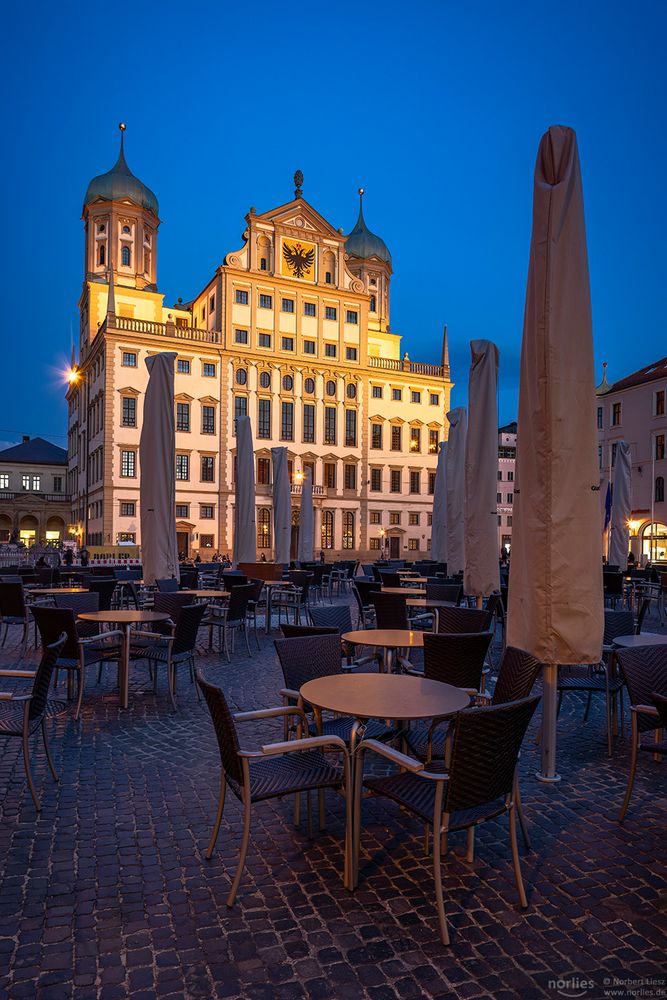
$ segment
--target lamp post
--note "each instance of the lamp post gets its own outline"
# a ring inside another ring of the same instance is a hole
[[[385,529],[381,527],[379,530],[379,534],[381,542],[381,559],[384,560],[385,556],[385,537],[386,533]]]

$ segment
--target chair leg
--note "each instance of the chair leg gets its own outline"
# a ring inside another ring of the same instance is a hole
[[[583,722],[586,723],[588,719],[591,704],[592,696],[592,692],[588,692],[588,694],[585,712],[584,713]]]
[[[475,837],[475,830],[472,826],[467,829],[467,839],[466,862],[469,863],[474,863]]]
[[[318,809],[319,831],[323,833],[326,829],[325,806],[325,794],[324,789],[318,789]]]
[[[517,812],[518,817],[526,850],[531,850],[531,843],[523,810],[519,783],[517,778],[515,783],[514,796],[515,807]]]
[[[23,737],[23,746],[24,766],[27,780],[36,810],[39,812],[41,808],[32,776],[30,766],[29,743],[29,733],[27,727],[24,726]]]
[[[636,715],[633,711],[632,720],[632,744],[631,751],[630,770],[626,792],[619,817],[619,823],[623,823],[629,804],[633,788],[636,770],[637,762],[639,735],[637,727]]]
[[[249,638],[247,624],[247,620],[242,627],[244,635],[247,651],[248,656],[251,657],[251,652],[249,642]]]
[[[444,906],[441,865],[441,837],[437,829],[434,829],[433,836],[433,865],[436,901],[440,930],[440,934],[442,943],[447,946],[450,944],[449,934]]]
[[[46,719],[42,718],[41,725],[41,731],[47,759],[55,783],[59,781],[59,775],[55,768],[51,755],[46,731],[45,720]]]
[[[84,689],[84,677],[85,677],[83,664],[81,664],[77,673],[78,688],[77,695],[77,703],[75,713],[75,721],[78,721],[80,714],[82,704]]]
[[[4,636],[2,640],[2,647],[4,647],[8,634],[9,625],[5,623],[5,627]]]
[[[207,860],[211,859],[218,835],[223,815],[226,795],[226,779],[224,771],[221,774],[221,780],[216,817],[210,841],[205,856]]]
[[[250,838],[251,816],[251,800],[248,787],[244,788],[244,824],[243,835],[239,858],[238,867],[226,903],[228,907],[233,906],[241,879],[245,863]]]
[[[514,805],[509,810],[509,831],[513,865],[516,883],[520,901],[521,907],[527,909],[528,905],[523,882],[520,864],[516,831],[516,818]]]

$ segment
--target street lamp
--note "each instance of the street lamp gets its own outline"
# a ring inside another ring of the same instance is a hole
[[[385,551],[385,539],[386,531],[382,526],[379,530],[379,534],[381,541],[381,558],[384,559]]]

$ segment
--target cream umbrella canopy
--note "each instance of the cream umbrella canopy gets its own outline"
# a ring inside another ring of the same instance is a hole
[[[543,662],[541,781],[556,781],[556,713],[558,664],[599,663],[602,653],[603,617],[602,556],[591,312],[582,187],[575,132],[567,127],[553,127],[541,138],[534,178],[533,224],[521,356],[516,475],[510,572],[507,644],[529,651]]]
[[[288,469],[288,455],[286,447],[276,447],[271,449],[273,474],[273,501],[274,543],[275,563],[288,564],[290,560],[291,532],[291,490]]]
[[[621,570],[626,570],[629,548],[629,531],[628,522],[631,516],[631,452],[630,445],[624,441],[617,442],[614,475],[611,532],[609,554],[609,564],[620,566]]]
[[[459,407],[447,412],[447,419],[450,425],[447,445],[446,468],[447,492],[447,525],[448,571],[450,575],[463,571],[465,563],[465,529],[464,518],[465,496],[465,455],[467,431],[467,413],[465,408]]]
[[[235,493],[233,562],[235,566],[240,562],[256,562],[255,472],[253,441],[250,417],[240,415],[236,420],[237,455]]]
[[[139,448],[140,470],[140,513],[143,577],[146,584],[153,585],[156,579],[179,578],[179,568],[175,512],[175,434],[174,411],[174,367],[175,353],[163,352],[146,358],[149,377],[144,399],[142,426]]]
[[[433,560],[446,563],[448,559],[447,532],[447,480],[446,476],[447,442],[440,442],[435,478],[432,519],[431,548],[430,555]]]
[[[298,551],[298,559],[302,562],[312,561],[314,548],[314,516],[312,482],[310,469],[307,469],[304,475],[301,492],[300,505]]]
[[[499,358],[498,347],[489,341],[477,340],[470,343],[472,359],[469,377],[468,402],[468,421],[465,458],[465,548],[464,589],[466,594],[476,596],[479,600],[500,588],[497,519],[498,423],[497,406],[497,381]]]

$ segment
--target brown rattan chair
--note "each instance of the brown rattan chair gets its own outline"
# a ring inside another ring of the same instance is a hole
[[[244,636],[248,656],[251,656],[249,641],[249,630],[250,620],[248,614],[249,602],[253,600],[256,589],[253,583],[243,583],[235,585],[231,588],[229,602],[224,606],[213,604],[209,605],[207,617],[202,624],[209,626],[209,649],[212,643],[212,628],[218,628],[219,642],[221,634],[222,644],[226,658],[230,661],[230,648],[229,637],[231,633],[231,652],[234,653],[234,639],[236,631],[241,631]]]
[[[667,645],[619,650],[617,656],[629,695],[631,715],[631,751],[630,770],[626,793],[619,816],[620,824],[624,821],[632,794],[639,751],[667,755],[667,740],[659,741],[659,733],[667,723],[667,717],[664,713],[664,701],[667,696]],[[656,739],[652,742],[642,742],[642,734],[653,732]],[[662,700],[658,706],[656,696]]]
[[[26,605],[23,584],[19,582],[0,582],[0,628],[3,624],[5,628],[2,644],[4,647],[10,626],[19,625],[23,630],[21,641],[21,656],[25,655],[27,645],[29,624],[29,612]]]
[[[493,613],[482,609],[458,607],[440,609],[438,617],[438,633],[462,633],[485,632],[491,629]]]
[[[221,689],[198,676],[197,680],[210,711],[218,743],[221,760],[221,778],[217,812],[211,837],[206,853],[207,860],[212,857],[223,816],[227,786],[243,804],[243,832],[238,865],[227,899],[227,905],[231,907],[234,903],[244,868],[250,836],[253,804],[270,799],[329,789],[343,791],[346,799],[346,818],[344,884],[350,886],[349,863],[351,842],[350,777],[350,762],[344,741],[335,735],[306,737],[284,742],[267,744],[255,751],[241,750],[235,723],[265,719],[297,717],[304,726],[306,721],[302,708],[291,706],[232,714]],[[343,768],[332,765],[324,755],[327,751],[342,754]],[[311,834],[311,814],[308,808],[308,833]]]
[[[352,867],[352,885],[356,884],[358,865],[362,785],[373,795],[386,797],[433,828],[433,865],[436,900],[441,940],[446,945],[450,944],[444,906],[441,867],[441,837],[458,830],[470,830],[482,823],[507,813],[509,817],[509,835],[515,878],[521,906],[528,908],[522,879],[516,833],[515,792],[517,785],[517,767],[521,745],[539,698],[528,698],[510,704],[472,709],[458,713],[452,725],[452,745],[450,766],[447,772],[428,772],[424,764],[375,740],[365,740],[360,744],[355,797]],[[363,778],[363,754],[369,751],[384,757],[398,766],[402,771],[387,776]]]
[[[449,584],[439,581],[435,582],[427,582],[426,587],[426,596],[433,600],[450,601],[457,605],[459,604],[463,596],[463,585],[458,583]]]
[[[152,668],[155,691],[157,687],[157,665],[164,665],[167,671],[168,689],[172,706],[176,708],[175,700],[177,680],[177,667],[184,663],[189,666],[191,678],[194,684],[195,678],[194,661],[198,631],[207,608],[206,603],[181,606],[176,612],[173,632],[170,636],[159,633],[141,632],[130,644],[130,660],[146,659]]]
[[[14,692],[0,693],[0,737],[22,739],[24,767],[28,784],[36,810],[40,811],[40,805],[30,767],[30,737],[40,728],[47,759],[54,781],[58,782],[59,777],[50,754],[45,724],[46,716],[63,713],[67,707],[64,702],[48,701],[48,695],[53,671],[67,640],[65,635],[61,635],[54,643],[44,647],[41,661],[36,672],[24,671],[0,670],[0,678],[34,677],[31,695],[22,695]]]

